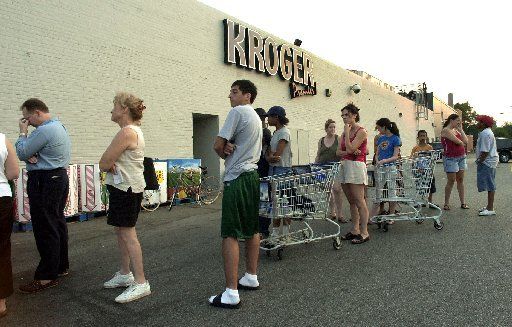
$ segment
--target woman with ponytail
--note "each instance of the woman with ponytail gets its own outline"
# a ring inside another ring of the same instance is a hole
[[[381,135],[378,139],[377,143],[376,164],[384,173],[375,175],[376,191],[376,204],[372,209],[370,217],[372,217],[378,214],[381,200],[385,195],[389,198],[396,197],[396,181],[397,171],[395,161],[399,158],[401,142],[398,128],[395,122],[391,122],[388,118],[380,118],[376,123],[376,128]],[[389,213],[394,214],[397,204],[394,200],[389,203]],[[387,192],[382,191],[382,189],[387,189]],[[391,225],[392,221],[389,222]]]

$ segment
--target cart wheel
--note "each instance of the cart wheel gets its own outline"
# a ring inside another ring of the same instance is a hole
[[[334,237],[333,240],[333,247],[336,251],[337,250],[341,249],[341,240],[339,236],[338,237]]]
[[[282,257],[283,249],[281,248],[277,250],[277,256],[278,260],[282,260]]]
[[[416,223],[418,224],[422,224],[423,223],[425,219],[416,219]]]
[[[388,227],[389,225],[386,221],[383,225],[383,230],[384,232],[388,232]]]
[[[434,226],[436,230],[442,230],[444,226],[444,223],[442,222],[436,223],[438,222],[434,221]]]

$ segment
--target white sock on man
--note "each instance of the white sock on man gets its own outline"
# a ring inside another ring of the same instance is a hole
[[[245,274],[239,281],[240,284],[245,286],[252,287],[258,287],[259,285],[259,283],[257,279],[257,275],[250,274],[246,272]]]
[[[223,293],[221,298],[221,302],[227,304],[236,304],[240,302],[240,300],[238,290],[234,290],[229,288],[226,288],[226,289]]]

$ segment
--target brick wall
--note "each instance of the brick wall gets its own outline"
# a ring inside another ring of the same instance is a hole
[[[315,79],[318,84],[318,95],[290,99],[287,81],[223,64],[223,19],[229,16],[196,1],[153,1],[131,0],[103,1],[13,1],[1,0],[0,29],[2,56],[0,63],[1,80],[0,95],[2,99],[0,129],[14,142],[18,131],[19,105],[29,97],[39,97],[45,101],[53,114],[61,119],[70,132],[73,144],[72,163],[96,163],[119,127],[109,120],[115,90],[125,90],[137,94],[145,100],[147,108],[143,122],[148,155],[156,157],[189,157],[193,156],[192,139],[192,113],[218,115],[221,126],[230,108],[227,97],[231,83],[236,79],[252,79],[260,89],[255,105],[265,108],[279,104],[287,109],[291,128],[309,130],[310,160],[315,158],[318,139],[324,134],[323,125],[328,118],[334,118],[342,129],[340,108],[350,100],[361,108],[362,123],[373,137],[374,121],[381,117],[387,117],[396,122],[401,130],[405,154],[414,145],[418,126],[433,134],[432,119],[416,121],[414,103],[370,81],[311,54]],[[353,83],[359,83],[363,90],[356,95],[348,89]],[[325,88],[332,89],[332,97],[325,97]],[[271,31],[261,31],[254,27],[263,35],[270,36]]]

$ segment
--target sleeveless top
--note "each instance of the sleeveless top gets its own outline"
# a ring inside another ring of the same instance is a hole
[[[335,135],[335,139],[333,143],[330,147],[326,147],[324,143],[324,141],[325,137],[322,137],[319,142],[320,146],[318,156],[318,161],[317,163],[321,164],[339,161],[339,157],[337,156],[336,155],[336,151],[338,147],[338,135]]]
[[[451,158],[461,157],[466,155],[464,145],[458,145],[456,144],[452,141],[447,138],[443,137],[442,136],[441,141],[444,151],[444,156]],[[457,132],[455,134],[458,139],[462,141],[461,133]]]
[[[124,128],[130,128],[136,132],[138,137],[137,146],[136,148],[132,150],[126,149],[117,160],[115,164],[117,169],[117,174],[120,174],[122,178],[122,182],[117,184],[114,181],[114,174],[107,172],[105,183],[126,192],[131,187],[133,193],[140,193],[144,191],[145,186],[145,182],[143,174],[144,168],[143,164],[145,144],[143,134],[139,126],[129,125]]]
[[[7,197],[5,196],[11,197],[12,195],[11,189],[6,176],[5,175],[5,163],[8,154],[6,144],[6,139],[4,134],[0,133],[0,197]]]
[[[342,156],[342,160],[348,160],[353,161],[366,162],[367,144],[367,140],[366,138],[358,148],[361,152],[359,155],[351,154],[349,154]],[[341,141],[341,149],[342,151],[346,151],[345,140],[344,134],[343,136],[342,134]],[[350,139],[352,143],[360,129],[363,129],[363,127],[359,127],[359,128]]]

